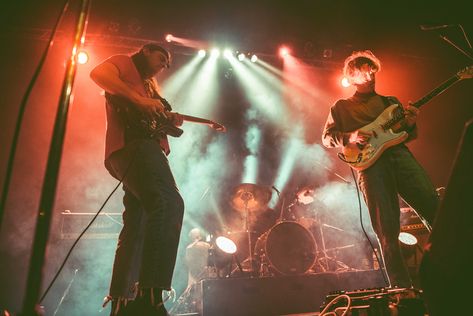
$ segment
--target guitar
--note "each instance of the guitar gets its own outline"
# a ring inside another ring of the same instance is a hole
[[[397,145],[403,142],[408,138],[408,134],[405,130],[404,117],[405,117],[403,107],[397,104],[393,104],[388,107],[371,123],[366,125],[358,130],[373,134],[365,145],[357,143],[349,143],[342,148],[342,152],[337,154],[339,158],[350,165],[354,169],[360,171],[366,169],[375,163],[377,160],[387,148]],[[461,70],[420,99],[410,105],[419,108],[460,80],[471,78],[473,77],[473,65]]]
[[[166,113],[172,113],[170,104],[163,98],[160,99],[165,107],[164,115],[152,115],[146,114],[139,110],[139,108],[128,100],[122,97],[110,94],[106,94],[106,98],[112,106],[121,116],[126,126],[130,128],[134,133],[147,138],[154,138],[159,137],[164,134],[174,137],[179,137],[183,134],[183,130],[175,126],[166,115]],[[213,121],[207,119],[186,115],[180,114],[184,121],[198,123],[207,125],[213,129],[220,132],[226,132],[226,128],[222,125]]]

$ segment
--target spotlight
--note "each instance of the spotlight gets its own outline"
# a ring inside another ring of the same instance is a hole
[[[285,57],[290,55],[290,49],[288,47],[284,46],[282,46],[281,48],[280,46],[279,53],[280,57],[284,58]]]
[[[341,85],[346,88],[350,86],[351,85],[347,78],[345,77],[343,77],[341,81]]]
[[[173,35],[172,34],[168,34],[165,36],[165,40],[168,42],[171,42],[173,38]]]
[[[398,238],[400,242],[408,246],[412,246],[417,244],[418,241],[416,237],[413,235],[409,233],[405,232],[401,232]]]
[[[211,56],[217,58],[220,56],[220,50],[217,48],[215,48],[211,50]]]
[[[202,49],[198,51],[198,56],[203,58],[204,57],[206,56],[206,51]]]
[[[228,59],[232,57],[233,55],[232,51],[229,49],[225,49],[223,53],[224,57]]]
[[[246,57],[244,53],[240,53],[239,55],[238,53],[238,59],[239,61],[243,61],[245,58]]]
[[[80,64],[86,64],[88,62],[89,58],[88,54],[84,51],[79,51],[77,55],[77,62]]]
[[[229,254],[233,254],[236,252],[237,248],[236,244],[230,239],[226,237],[221,236],[216,238],[216,246],[224,252]]]
[[[259,59],[258,58],[256,55],[252,55],[251,60],[250,58],[251,62],[255,63],[253,62],[255,62]]]

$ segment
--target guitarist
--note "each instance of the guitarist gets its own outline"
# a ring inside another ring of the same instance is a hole
[[[358,181],[368,207],[373,227],[378,237],[383,252],[386,270],[390,280],[390,286],[408,287],[413,285],[401,253],[398,237],[400,232],[400,216],[399,195],[431,224],[438,205],[438,197],[430,179],[404,143],[386,149],[372,166],[358,172]],[[370,132],[359,131],[360,128],[372,122],[391,104],[401,104],[397,98],[378,95],[375,90],[375,75],[382,68],[379,59],[370,51],[358,51],[345,59],[343,73],[350,83],[356,87],[356,92],[351,98],[338,100],[331,108],[324,129],[322,139],[324,145],[329,148],[346,146],[350,143],[356,143],[362,148],[374,135]],[[417,133],[416,120],[419,110],[412,106],[405,106],[404,111],[404,117],[403,127],[409,134],[407,141],[416,138]]]
[[[119,102],[127,101],[132,110],[137,110],[144,115],[150,117],[164,115],[176,126],[180,126],[183,121],[179,114],[166,112],[157,92],[157,83],[154,77],[170,65],[171,55],[166,49],[153,43],[148,43],[133,55],[116,55],[109,58],[94,68],[90,74],[93,81],[105,91],[106,101],[107,127],[105,151],[105,166],[112,176],[119,180],[123,180],[124,199],[123,228],[119,236],[115,257],[109,295],[106,301],[112,301],[111,315],[168,315],[162,301],[162,291],[171,289],[171,280],[175,263],[184,209],[184,204],[168,164],[169,144],[165,135],[159,135],[151,139],[145,136],[136,125],[129,125],[126,118],[127,109],[119,106]],[[135,293],[131,290],[137,281],[137,287]]]

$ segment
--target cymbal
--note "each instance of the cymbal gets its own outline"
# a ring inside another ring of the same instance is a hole
[[[302,189],[298,191],[296,195],[297,199],[297,201],[301,203],[302,204],[307,205],[315,201],[315,191],[313,188],[309,187],[303,187]]]
[[[272,192],[270,187],[264,186],[248,183],[244,183],[239,185],[234,188],[232,196],[231,203],[234,209],[238,211],[244,212],[247,210],[251,212],[260,211],[265,209],[267,205],[271,198]]]

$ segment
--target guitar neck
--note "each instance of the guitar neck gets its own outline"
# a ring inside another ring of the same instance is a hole
[[[186,121],[197,123],[208,124],[213,124],[213,122],[207,119],[205,119],[188,115],[185,115],[181,114],[185,122]]]
[[[416,106],[414,107],[419,108],[428,102],[433,98],[442,93],[455,83],[461,80],[461,78],[457,75],[455,75],[450,78],[441,84],[423,97],[412,104],[412,106]]]

